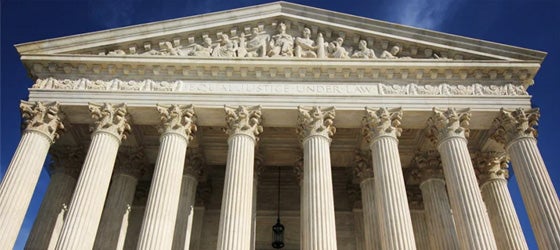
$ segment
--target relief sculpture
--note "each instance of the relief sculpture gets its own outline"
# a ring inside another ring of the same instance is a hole
[[[330,30],[320,30],[313,26],[313,33],[311,27],[299,26],[293,23],[289,25],[284,22],[277,22],[269,26],[259,25],[255,27],[245,27],[244,32],[237,33],[233,31],[227,34],[219,32],[215,35],[214,39],[209,35],[189,37],[187,45],[179,39],[174,39],[173,43],[168,41],[161,41],[156,48],[149,43],[145,44],[139,52],[136,47],[132,47],[127,50],[120,48],[100,53],[111,56],[134,55],[150,55],[196,57],[232,57],[247,58],[267,57],[271,58],[280,57],[319,58],[384,60],[411,59],[453,60],[446,57],[447,53],[434,52],[431,48],[404,48],[400,43],[393,43],[386,40],[368,37],[345,37],[345,32],[339,32],[337,36],[330,36],[336,33]],[[454,59],[462,59],[462,55],[455,55]]]

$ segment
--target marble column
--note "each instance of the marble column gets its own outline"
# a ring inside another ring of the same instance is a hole
[[[506,156],[504,152],[499,152],[489,151],[487,152],[479,152],[472,161],[478,171],[478,175],[483,201],[485,202],[495,237],[498,249],[529,249],[515,210],[513,202],[507,186],[508,173]]]
[[[371,162],[371,158],[370,154],[364,153],[358,153],[356,156],[356,166],[354,171],[360,182],[361,194],[361,200],[363,213],[364,235],[364,249],[370,250],[371,249],[381,249],[379,234],[378,229],[376,204],[375,201],[375,183],[373,169]]]
[[[196,197],[194,211],[194,216],[192,224],[192,231],[189,249],[192,250],[200,250],[200,245],[203,240],[201,237],[203,229],[204,221],[204,217],[206,208],[205,207],[210,197],[212,190],[211,181],[207,179],[199,184],[196,193]]]
[[[460,110],[450,109],[443,111],[438,110],[434,108],[433,114],[428,120],[428,136],[436,145],[441,157],[443,169],[449,197],[457,232],[460,249],[495,249],[497,248],[490,222],[480,191],[474,171],[467,146],[468,128],[470,117],[470,110]]]
[[[20,108],[23,119],[23,126],[24,130],[18,146],[9,165],[0,185],[0,249],[11,249],[15,243],[18,233],[23,221],[43,166],[46,156],[51,145],[58,137],[58,133],[64,128],[61,121],[62,113],[57,102],[51,103],[33,102],[21,101]]]
[[[425,217],[430,234],[426,236],[430,238],[430,249],[438,250],[459,249],[459,245],[456,231],[448,196],[439,154],[437,151],[425,151],[417,154],[415,158],[419,171],[421,181],[420,185],[425,213]]]
[[[303,203],[304,197],[303,188],[304,168],[303,152],[299,152],[298,155],[299,155],[297,159],[294,164],[293,171],[293,173],[296,178],[297,183],[300,190],[300,208],[299,212],[300,222],[300,227],[299,231],[300,231],[299,241],[300,245],[299,248],[303,250],[303,239],[308,237],[306,235],[304,238],[305,229],[304,231],[303,216],[303,207],[304,201]]]
[[[96,238],[94,245],[94,249],[118,249],[119,242],[123,242],[126,235],[128,218],[134,197],[138,180],[143,175],[146,160],[142,148],[134,147],[121,147],[117,156],[115,167],[107,198],[104,207]]]
[[[375,176],[375,195],[377,210],[377,220],[380,229],[381,249],[416,249],[412,224],[408,205],[404,180],[398,149],[398,138],[402,130],[400,127],[402,112],[400,108],[390,110],[385,108],[381,108],[377,110],[366,108],[365,127],[364,129],[366,140],[368,140],[372,156],[373,171]]]
[[[62,209],[69,204],[78,178],[80,168],[83,163],[85,154],[83,148],[76,146],[60,146],[54,145],[50,151],[52,162],[49,169],[50,177],[50,182],[42,202],[38,213],[26,243],[25,249],[41,249],[47,246],[55,246],[57,238],[52,235],[59,235],[61,231],[56,232],[56,229],[60,230],[64,220],[59,220],[59,215]]]
[[[225,132],[229,135],[228,142],[228,153],[221,208],[218,236],[217,250],[234,249],[250,249],[252,216],[254,165],[255,146],[259,135],[263,129],[261,123],[261,106],[256,106],[252,107],[240,106],[236,108],[225,107],[227,128]]]
[[[179,201],[179,206],[177,212],[177,218],[175,226],[172,249],[183,249],[188,250],[190,245],[191,235],[193,231],[194,208],[198,183],[203,174],[203,169],[205,160],[199,148],[192,147],[187,153],[187,156],[185,162],[185,166],[182,179],[180,200]]]
[[[415,236],[416,246],[418,250],[429,250],[433,249],[430,244],[430,234],[434,234],[428,228],[425,216],[425,209],[410,208],[412,223],[413,227]],[[451,250],[450,248],[446,250]]]
[[[536,138],[536,125],[539,117],[539,113],[538,109],[533,109],[527,110],[519,109],[512,111],[502,109],[494,124],[495,128],[494,139],[504,144],[511,161],[527,211],[536,239],[540,249],[560,249],[560,202],[537,145]]]
[[[126,135],[130,129],[129,120],[127,109],[125,104],[113,105],[106,103],[101,105],[89,103],[89,109],[94,122],[91,142],[79,177],[59,239],[55,249],[91,249],[93,246],[110,182],[113,169],[117,153],[121,140],[126,139]]]
[[[181,191],[182,176],[187,147],[196,129],[195,121],[196,117],[192,105],[172,105],[166,106],[158,105],[156,108],[160,115],[161,122],[159,131],[161,135],[159,151],[156,161],[154,171],[146,205],[144,217],[137,248],[140,249],[171,249],[173,242],[174,232]]]
[[[365,250],[365,242],[364,223],[364,219],[362,207],[362,194],[361,189],[359,184],[353,184],[359,180],[353,179],[351,183],[347,184],[347,189],[348,197],[352,206],[353,219],[354,227],[354,234],[355,238],[356,250]],[[358,177],[355,174],[354,177]]]
[[[256,238],[257,210],[257,203],[258,201],[257,196],[258,192],[259,178],[264,168],[265,167],[261,164],[264,162],[264,158],[262,154],[260,153],[256,153],[255,155],[254,166],[254,172],[253,189],[252,210],[252,214],[251,237],[251,246],[250,250],[254,250],[255,248],[256,242]]]
[[[301,221],[303,233],[302,244],[304,250],[317,250],[315,249],[328,250],[337,249],[336,231],[331,166],[330,148],[331,138],[336,130],[333,124],[335,113],[334,107],[321,109],[320,107],[315,106],[311,108],[298,107],[299,114],[297,130],[302,142],[304,154],[303,168],[302,199],[302,212]]]

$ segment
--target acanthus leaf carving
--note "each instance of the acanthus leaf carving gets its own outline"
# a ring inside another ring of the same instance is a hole
[[[180,105],[176,104],[168,105],[162,105],[158,104],[156,108],[160,115],[161,126],[159,128],[159,134],[171,133],[175,133],[183,136],[190,141],[197,130],[196,120],[197,120],[194,109],[193,105]]]
[[[354,174],[359,180],[361,182],[374,177],[371,154],[369,151],[357,151],[355,154],[355,161]]]
[[[131,117],[128,113],[126,104],[115,104],[115,105],[107,103],[99,104],[93,103],[89,103],[88,106],[91,116],[94,121],[93,126],[89,129],[94,132],[102,131],[109,133],[113,135],[120,141],[126,139],[128,134],[131,130],[130,121]]]
[[[184,170],[183,174],[185,175],[189,175],[193,177],[198,180],[201,180],[205,174],[205,169],[204,169],[206,164],[204,155],[200,149],[201,148],[195,147],[191,147],[188,151],[185,159]]]
[[[538,125],[538,120],[540,116],[539,108],[536,108],[525,110],[521,108],[514,110],[507,110],[502,108],[497,118],[493,120],[492,133],[492,138],[498,142],[507,145],[516,139],[525,137],[536,138],[537,136],[537,131],[534,127]]]
[[[306,108],[298,106],[299,115],[298,116],[297,133],[300,135],[301,139],[304,139],[311,136],[321,136],[325,137],[329,139],[336,133],[336,128],[334,125],[335,112],[335,108],[333,107],[322,108],[318,106],[314,106],[310,108]]]
[[[52,142],[59,138],[59,132],[64,131],[64,126],[62,122],[64,115],[60,108],[60,104],[57,102],[46,103],[42,102],[31,102],[22,100],[20,103],[20,109],[22,116],[22,128],[26,130],[31,130],[39,132],[47,136]]]
[[[508,163],[508,159],[505,152],[488,151],[486,152],[477,152],[473,159],[473,164],[475,168],[478,180],[481,185],[491,180],[500,179],[505,179],[509,178]]]
[[[259,135],[263,132],[262,119],[262,115],[261,106],[243,106],[241,105],[237,107],[232,107],[224,106],[226,116],[225,118],[227,127],[223,131],[230,136],[241,134],[247,135],[257,140]]]
[[[67,174],[77,179],[79,175],[81,167],[85,159],[86,152],[84,150],[81,146],[58,145],[54,144],[50,149],[49,152],[51,156],[51,163],[48,169],[50,175],[60,172]]]
[[[146,162],[147,160],[144,151],[144,147],[139,147],[121,146],[117,155],[115,163],[115,173],[120,173],[132,176],[138,179],[143,175],[146,170],[147,165]]]
[[[400,137],[402,130],[401,126],[402,118],[402,108],[394,108],[390,109],[386,108],[373,109],[365,107],[366,116],[363,119],[363,133],[367,141],[372,142],[377,138],[384,136],[388,136],[396,138]]]
[[[415,160],[417,167],[418,165],[419,172],[418,174],[422,181],[425,181],[431,179],[444,179],[443,172],[442,164],[440,156],[438,151],[432,150],[428,150],[430,151],[418,152],[415,156]]]
[[[427,135],[434,144],[437,145],[437,142],[452,137],[459,137],[468,138],[470,130],[469,129],[471,113],[469,108],[463,109],[458,110],[454,108],[449,108],[446,110],[439,110],[434,107],[432,116],[428,119],[427,124]]]

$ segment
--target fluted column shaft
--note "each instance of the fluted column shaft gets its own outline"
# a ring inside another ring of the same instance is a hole
[[[258,185],[258,179],[256,176],[253,181],[252,208],[252,213],[251,236],[251,243],[250,250],[255,250],[256,241],[256,237],[257,211],[257,205]]]
[[[303,207],[303,230],[308,233],[303,235],[309,237],[303,240],[305,250],[324,250],[337,249],[334,205],[332,179],[330,157],[330,140],[322,136],[311,136],[304,139],[303,145],[304,153],[304,169],[303,190],[304,194]]]
[[[14,154],[0,185],[0,249],[11,249],[15,243],[38,180],[41,172],[42,167],[50,146],[58,136],[57,130],[63,128],[58,116],[58,103],[49,104],[45,104],[38,102],[34,103],[22,101],[20,105],[24,123],[27,127],[23,133],[18,146]]]
[[[374,139],[370,144],[370,148],[372,153],[372,162],[376,178],[375,185],[375,192],[377,211],[377,219],[380,226],[380,236],[382,249],[416,249],[414,236],[407,198],[405,185],[398,150],[398,139],[388,136],[383,136]]]
[[[53,246],[57,243],[50,240],[56,241],[59,237],[53,237],[53,234],[58,234],[61,232],[54,232],[57,225],[58,217],[61,211],[64,207],[69,205],[77,180],[76,176],[62,171],[56,171],[51,175],[51,179],[33,226],[26,243],[25,249],[42,249],[52,244]],[[59,229],[60,229],[62,225],[58,225]]]
[[[185,157],[188,144],[188,139],[183,135],[175,133],[165,133],[161,136],[159,151],[155,166],[154,172],[146,206],[142,227],[139,238],[138,249],[171,249],[173,241],[174,231],[176,221],[181,189],[181,181]]]
[[[114,163],[120,142],[120,140],[112,134],[100,131],[93,134],[92,139],[74,194],[70,203],[69,209],[56,249],[67,249],[92,248],[94,243],[95,237],[102,212],[110,181]]]
[[[430,231],[427,225],[425,216],[425,212],[421,210],[411,209],[411,215],[412,223],[414,231],[416,246],[418,250],[427,250],[432,249],[430,243],[430,237],[429,235],[435,232]],[[450,248],[446,250],[450,250],[454,248]]]
[[[557,193],[553,185],[541,155],[536,144],[536,139],[525,137],[511,142],[507,148],[519,186],[536,239],[540,249],[560,249],[560,204]]]
[[[513,250],[516,249],[528,249],[524,234],[517,216],[511,196],[507,186],[507,179],[494,179],[488,181],[481,186],[482,197],[486,205],[492,226],[498,248],[506,250],[509,249]]]
[[[489,218],[484,205],[467,146],[468,128],[470,117],[470,110],[461,110],[449,109],[445,111],[434,109],[434,114],[428,119],[429,136],[436,145],[441,157],[442,164],[454,220],[456,226],[460,249],[497,249]]]
[[[203,226],[204,222],[204,218],[205,208],[204,206],[195,206],[194,209],[194,216],[192,226],[192,231],[189,250],[199,250],[200,245]]]
[[[455,137],[451,137],[439,143],[438,150],[441,156],[449,196],[457,231],[459,243],[462,249],[497,249],[489,218],[484,205],[473,169],[465,138]]]
[[[218,245],[217,249],[223,250],[228,249],[250,249],[252,214],[253,178],[254,155],[255,139],[250,136],[243,134],[233,134],[228,140],[229,145],[223,194],[218,237]]]
[[[354,231],[356,243],[356,250],[366,250],[365,245],[364,219],[363,212],[363,210],[361,209],[355,208],[351,211],[353,211],[354,225]]]
[[[125,104],[117,105],[106,104],[100,105],[90,103],[89,107],[92,117],[95,121],[94,130],[90,144],[70,205],[56,248],[60,250],[67,249],[89,249],[93,248],[95,238],[102,213],[105,200],[109,186],[114,165],[119,146],[122,139],[126,139],[126,134],[130,129],[129,121]]]
[[[252,107],[240,106],[236,108],[225,107],[227,128],[225,132],[229,135],[228,142],[228,153],[223,191],[218,236],[217,250],[225,250],[250,249],[251,245],[251,235],[254,173],[255,145],[259,134],[263,131],[261,123],[261,106],[256,106]]]
[[[363,180],[360,184],[362,197],[363,219],[364,246],[366,250],[375,249],[380,249],[380,242],[378,228],[376,208],[375,193],[375,181],[373,177]]]
[[[196,190],[198,185],[198,181],[196,177],[190,174],[184,174],[182,180],[181,191],[181,195],[179,205],[177,212],[177,218],[175,228],[175,233],[173,241],[173,245],[172,249],[183,249],[188,250],[190,245],[191,237],[193,230],[194,207],[196,195]]]
[[[446,189],[444,180],[439,178],[431,178],[422,182],[420,186],[422,193],[425,215],[428,229],[430,233],[425,236],[429,238],[430,249],[439,250],[459,249],[459,246],[454,222]]]
[[[127,225],[123,225],[123,221],[128,221],[129,211],[132,205],[138,180],[136,176],[123,173],[116,173],[112,179],[107,199],[105,203],[101,220],[94,245],[94,249],[117,249],[118,243],[123,240],[126,236]]]

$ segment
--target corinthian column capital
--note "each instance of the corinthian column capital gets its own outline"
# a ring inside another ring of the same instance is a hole
[[[263,132],[262,121],[262,117],[261,106],[253,106],[249,107],[247,106],[231,107],[225,106],[225,110],[226,116],[225,118],[227,127],[226,126],[225,132],[230,136],[238,134],[242,134],[247,135],[251,137],[256,140],[258,140],[258,135]]]
[[[481,185],[491,180],[500,179],[506,179],[509,177],[508,166],[508,160],[505,152],[487,151],[489,152],[480,152],[476,154],[473,160],[473,164],[476,170],[478,180]]]
[[[358,177],[360,182],[374,177],[374,174],[371,159],[371,153],[365,152],[356,152],[355,159],[355,161],[356,165],[354,169],[354,174]]]
[[[120,147],[117,156],[115,164],[115,168],[114,172],[129,175],[134,177],[138,179],[144,174],[147,160],[142,147]]]
[[[31,102],[22,100],[20,103],[20,108],[23,120],[23,124],[22,127],[26,130],[36,131],[48,137],[52,144],[59,136],[59,132],[65,130],[62,121],[64,114],[60,110],[60,106],[58,102],[45,103],[41,102]]]
[[[82,166],[85,158],[85,153],[82,147],[78,146],[56,146],[56,143],[55,146],[51,147],[49,151],[51,156],[52,162],[49,166],[49,173],[52,175],[56,173],[62,172],[71,176],[78,178],[81,166]]]
[[[102,131],[111,134],[116,137],[120,141],[126,139],[127,135],[130,131],[130,117],[127,110],[126,104],[117,104],[113,105],[108,103],[98,104],[93,103],[89,103],[88,106],[91,116],[94,121],[94,125],[89,129],[94,132]]]
[[[187,153],[187,155],[185,159],[185,164],[184,175],[188,175],[192,176],[198,180],[203,176],[204,172],[205,160],[204,156],[200,150],[201,149],[195,148],[191,148]]]
[[[312,136],[322,136],[327,138],[330,140],[332,136],[336,133],[336,129],[334,125],[335,112],[335,108],[333,107],[322,108],[318,106],[314,106],[310,108],[306,108],[299,106],[298,109],[299,114],[298,117],[297,133],[299,134],[302,139]]]
[[[377,138],[383,136],[387,136],[397,138],[401,135],[402,130],[401,126],[402,116],[402,108],[395,108],[391,109],[385,108],[379,108],[377,110],[365,107],[366,115],[363,120],[364,122],[364,129],[363,131],[366,138],[369,142],[373,141]]]
[[[430,179],[444,179],[443,169],[440,156],[438,152],[434,150],[429,150],[431,151],[420,152],[416,154],[415,159],[417,165],[419,170],[419,174],[422,182],[426,181]]]
[[[191,140],[193,135],[197,130],[196,121],[196,117],[193,105],[178,105],[174,104],[170,105],[159,105],[159,103],[156,107],[160,115],[161,124],[159,130],[160,134],[172,133],[180,135],[187,139],[189,141]]]
[[[439,110],[433,107],[433,112],[432,116],[428,120],[428,137],[436,144],[441,141],[451,137],[455,137],[468,138],[469,134],[469,128],[471,113],[469,108],[457,110],[454,108],[449,108],[446,110]]]
[[[514,110],[506,110],[502,108],[498,116],[493,123],[493,131],[492,138],[498,142],[507,145],[517,139],[525,137],[534,138],[537,136],[537,131],[534,126],[538,125],[538,120],[540,116],[539,108],[525,110],[521,108]]]

